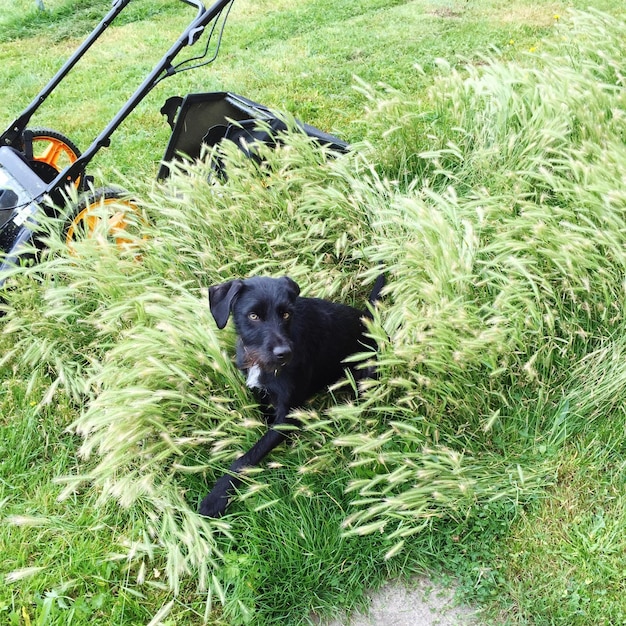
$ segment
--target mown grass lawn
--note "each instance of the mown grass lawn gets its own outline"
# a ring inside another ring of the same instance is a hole
[[[147,97],[91,167],[97,182],[121,182],[137,196],[144,219],[137,249],[122,251],[102,240],[84,242],[75,255],[64,249],[55,222],[48,224],[50,249],[39,266],[18,271],[5,292],[0,379],[0,624],[300,624],[361,605],[365,592],[388,579],[422,573],[456,582],[464,599],[483,607],[485,624],[620,624],[626,620],[623,561],[625,523],[623,325],[626,213],[625,84],[626,22],[618,0],[597,0],[586,14],[587,2],[344,1],[306,0],[273,3],[236,0],[216,64],[166,81]],[[196,505],[226,464],[263,431],[255,407],[231,361],[233,331],[217,332],[206,306],[206,286],[236,275],[290,273],[308,294],[360,303],[381,263],[388,274],[388,291],[371,329],[379,342],[379,377],[362,388],[358,402],[340,389],[306,407],[303,434],[275,452],[219,523],[196,516]],[[355,145],[354,153],[333,160],[296,133],[260,167],[227,150],[228,180],[209,179],[208,164],[193,164],[159,186],[153,180],[169,134],[158,109],[169,94],[232,90],[337,134]],[[170,0],[137,1],[44,108],[34,125],[54,127],[86,147],[185,24],[186,7]],[[106,10],[108,1],[46,0],[47,14],[37,14],[30,0],[11,0],[0,16],[0,123],[9,124]]]

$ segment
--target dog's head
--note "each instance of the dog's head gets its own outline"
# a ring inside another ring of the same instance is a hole
[[[238,279],[210,287],[209,292],[210,309],[219,329],[225,328],[231,313],[240,341],[240,366],[246,370],[256,365],[264,372],[276,372],[290,361],[292,356],[292,345],[290,335],[290,329],[296,301],[300,291],[299,286],[289,277],[274,278],[264,277],[255,277],[243,280]]]

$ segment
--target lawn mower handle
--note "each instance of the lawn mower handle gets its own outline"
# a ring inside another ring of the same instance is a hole
[[[0,137],[0,145],[13,145],[17,142],[21,142],[22,134],[33,115],[42,104],[108,27],[111,23],[128,4],[132,0],[113,0],[112,7],[96,27],[69,58],[48,83],[19,116]]]
[[[53,187],[61,186],[66,180],[76,180],[89,162],[102,147],[107,147],[110,143],[110,138],[113,133],[159,81],[168,76],[175,74],[177,70],[172,63],[175,58],[185,47],[193,45],[203,33],[205,29],[214,19],[219,19],[221,12],[235,0],[216,0],[213,5],[207,8],[201,0],[181,0],[186,4],[196,7],[199,12],[168,51],[161,59],[129,99],[107,126],[77,160],[60,173],[52,184]],[[126,4],[131,0],[119,0],[120,3]]]
[[[162,77],[175,73],[172,62],[176,56],[183,48],[193,45],[200,37],[209,23],[218,16],[224,8],[235,0],[218,0],[211,6],[207,8],[202,0],[182,0],[180,1],[197,9],[197,13],[179,38],[109,124],[75,163],[59,174],[50,186],[55,188],[68,179],[76,179],[87,164],[101,147],[108,146],[110,137],[137,105],[159,81]],[[59,84],[92,46],[113,21],[132,0],[113,0],[111,8],[101,21],[28,106],[0,137],[0,145],[20,147],[23,134],[33,115]]]
[[[180,0],[183,2],[191,6],[195,6],[198,11],[195,21],[199,21],[202,16],[209,11],[204,4],[203,0]],[[197,34],[194,32],[190,33],[189,45],[193,45],[200,36],[204,30],[207,23],[206,21],[202,26],[198,28]]]

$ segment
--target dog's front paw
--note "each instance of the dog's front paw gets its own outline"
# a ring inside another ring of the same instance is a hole
[[[206,517],[215,518],[219,518],[224,514],[229,502],[229,498],[225,495],[214,495],[212,491],[202,501],[199,508],[199,514]]]
[[[223,515],[229,503],[234,489],[242,482],[235,476],[227,475],[222,476],[216,483],[212,490],[202,501],[199,508],[199,513],[206,517],[218,518]]]

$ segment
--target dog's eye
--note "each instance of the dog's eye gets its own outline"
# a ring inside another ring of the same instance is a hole
[[[252,321],[257,321],[260,319],[258,314],[254,312],[252,312],[248,314],[248,318]]]
[[[291,313],[287,311],[283,312],[282,316],[284,320],[287,320],[291,318]]]

